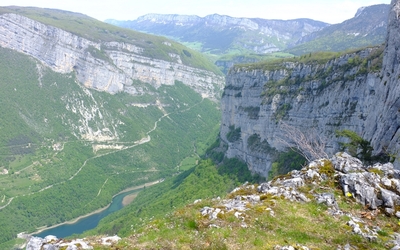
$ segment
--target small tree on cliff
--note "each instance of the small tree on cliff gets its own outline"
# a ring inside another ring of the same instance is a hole
[[[344,137],[348,139],[348,142],[342,143],[340,143],[342,148],[342,150],[347,150],[349,154],[360,159],[362,161],[366,163],[371,163],[376,158],[372,156],[373,147],[370,144],[370,142],[364,139],[355,132],[350,130],[345,129],[340,131],[336,131],[336,136],[339,137]]]

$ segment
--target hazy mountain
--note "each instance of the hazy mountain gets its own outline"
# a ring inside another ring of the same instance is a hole
[[[374,45],[382,44],[385,38],[389,5],[382,4],[360,8],[354,17],[339,24],[330,25],[326,23],[308,19],[284,20],[272,20],[256,18],[237,18],[215,14],[204,17],[189,15],[174,15],[148,14],[131,21],[105,20],[109,23],[126,28],[169,37],[199,51],[215,56],[211,57],[223,72],[227,73],[228,69],[235,64],[246,63],[285,57],[318,51],[340,51]]]
[[[215,14],[202,17],[191,15],[175,15],[149,14],[131,21],[106,20],[106,22],[119,26],[149,33],[170,37],[180,42],[189,43],[200,51],[219,55],[231,53],[256,53],[263,54],[282,50],[294,44],[303,37],[328,26],[329,24],[309,19],[281,20],[270,20],[258,18],[237,18]]]
[[[341,51],[369,46],[383,44],[386,35],[387,23],[389,9],[389,5],[385,4],[380,4],[367,7],[363,7],[358,10],[354,17],[339,24],[328,26],[321,30],[305,36],[297,42],[297,46],[286,51],[298,55],[311,52],[320,51]]]

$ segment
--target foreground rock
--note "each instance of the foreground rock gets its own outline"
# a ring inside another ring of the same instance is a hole
[[[117,236],[106,237],[100,238],[93,242],[86,239],[79,239],[69,240],[59,239],[55,236],[49,235],[44,238],[36,237],[31,237],[28,243],[27,242],[26,250],[40,250],[44,249],[51,250],[56,250],[63,249],[70,250],[93,249],[94,244],[95,245],[110,246],[118,242],[121,238]]]
[[[338,217],[346,216],[347,225],[352,233],[360,235],[369,242],[376,242],[381,229],[369,223],[364,219],[372,220],[380,213],[384,213],[389,216],[395,216],[400,217],[400,179],[400,170],[394,169],[392,163],[381,164],[379,163],[372,166],[364,166],[360,160],[345,153],[338,153],[329,160],[325,159],[313,161],[299,171],[295,170],[266,183],[258,185],[244,185],[232,191],[229,197],[233,198],[220,200],[215,208],[211,207],[205,207],[200,211],[202,216],[215,222],[209,227],[219,227],[218,220],[226,213],[233,211],[237,218],[243,218],[242,228],[247,228],[245,221],[247,210],[256,205],[262,204],[266,199],[275,199],[280,197],[295,202],[315,202],[325,204],[328,208],[327,212],[332,216]],[[347,203],[360,203],[367,210],[359,214],[342,211],[336,199],[339,198]],[[398,240],[398,235],[394,235],[390,244],[399,247]],[[262,209],[274,217],[273,206]],[[338,197],[337,192],[339,187],[343,193]],[[277,249],[291,249],[278,247]]]
[[[344,153],[337,154],[331,159],[339,176],[339,181],[345,195],[354,197],[358,202],[367,207],[374,210],[380,208],[390,215],[395,215],[400,217],[400,211],[396,210],[396,206],[400,205],[400,170],[394,169],[393,164],[389,163],[383,164],[377,164],[367,167],[362,165],[361,161]]]
[[[339,210],[335,197],[332,193],[313,193],[312,188],[313,184],[316,188],[321,182],[334,182],[341,187],[344,196],[352,197],[358,202],[372,210],[380,209],[389,215],[395,215],[400,218],[400,210],[397,209],[400,204],[400,170],[394,168],[393,163],[388,163],[384,164],[378,163],[371,166],[365,166],[360,160],[345,153],[338,153],[329,160],[324,159],[313,161],[301,170],[295,170],[289,173],[285,176],[281,176],[269,182],[258,185],[257,189],[258,195],[241,195],[237,196],[233,199],[220,201],[227,210],[245,211],[247,204],[259,202],[262,200],[262,195],[281,196],[291,201],[308,202],[315,199],[318,203],[323,203],[334,209]],[[232,191],[232,194],[244,189],[255,189],[255,185],[245,185]],[[298,190],[299,188],[306,186],[311,189],[309,194]],[[213,210],[205,207],[201,214],[210,214]],[[310,199],[311,194],[314,198]]]

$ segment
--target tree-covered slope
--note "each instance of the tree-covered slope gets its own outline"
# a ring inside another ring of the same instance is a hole
[[[259,181],[263,179],[256,175],[252,175],[248,169],[245,163],[236,159],[226,159],[217,165],[209,158],[203,158],[195,167],[180,174],[161,183],[143,190],[139,194],[131,204],[123,209],[103,219],[95,229],[84,234],[86,235],[101,234],[117,234],[123,236],[128,236],[143,226],[153,218],[160,218],[165,217],[165,214],[172,212],[177,208],[182,207],[189,203],[199,199],[210,198],[215,198],[219,196],[223,196],[238,185],[247,181]]]
[[[0,114],[0,242],[5,242],[15,237],[20,232],[34,232],[37,227],[53,225],[92,211],[108,204],[112,196],[125,188],[169,176],[180,171],[178,167],[184,159],[196,159],[215,138],[219,124],[220,115],[216,103],[203,98],[189,87],[178,82],[171,86],[162,86],[157,89],[144,82],[136,82],[146,90],[146,94],[138,96],[120,93],[113,95],[84,88],[77,81],[74,74],[59,74],[42,65],[39,61],[11,50],[0,48],[0,100],[2,107]]]

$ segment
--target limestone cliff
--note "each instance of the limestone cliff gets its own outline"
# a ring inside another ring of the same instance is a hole
[[[328,60],[323,59],[314,60],[313,56],[308,55],[298,60],[289,60],[277,63],[236,66],[227,75],[226,85],[222,99],[221,139],[228,144],[227,156],[240,158],[246,161],[252,171],[267,176],[273,161],[275,150],[281,151],[285,146],[282,142],[285,132],[282,128],[282,123],[294,127],[306,134],[317,134],[326,142],[325,149],[328,154],[332,154],[339,149],[338,139],[335,135],[335,131],[345,129],[353,130],[365,139],[370,140],[376,154],[388,150],[393,153],[397,153],[399,140],[399,120],[398,113],[400,106],[398,81],[400,72],[399,65],[399,53],[396,49],[399,45],[399,1],[392,1],[388,29],[387,42],[383,53],[381,48],[370,48],[334,57]]]
[[[14,13],[0,14],[0,46],[25,53],[37,59],[57,72],[64,73],[75,72],[80,83],[89,88],[108,92],[112,94],[123,91],[133,94],[142,94],[144,90],[133,83],[135,79],[149,83],[156,88],[163,84],[172,85],[176,80],[190,86],[205,97],[218,98],[223,85],[223,78],[209,71],[188,66],[183,64],[179,54],[170,54],[171,61],[155,59],[142,55],[143,48],[124,42],[118,42],[92,41],[56,27],[50,26]],[[172,46],[166,38],[165,45]]]

